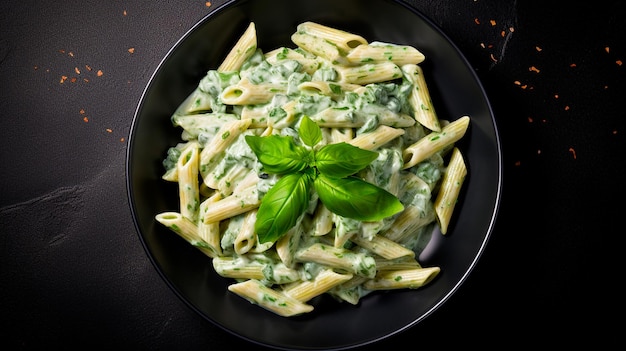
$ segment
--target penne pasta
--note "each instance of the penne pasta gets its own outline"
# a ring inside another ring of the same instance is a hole
[[[226,72],[239,70],[243,64],[257,49],[257,43],[256,28],[254,22],[251,22],[234,46],[217,69],[218,72]]]
[[[413,87],[409,98],[409,102],[413,109],[415,119],[425,127],[432,131],[439,132],[441,128],[434,106],[432,102],[430,93],[421,67],[415,64],[408,64],[401,67],[405,78],[412,83]]]
[[[434,206],[441,233],[446,235],[450,220],[452,215],[463,183],[467,174],[467,169],[461,153],[456,146],[452,151],[451,157],[442,179],[440,188],[434,203]]]
[[[431,283],[440,272],[440,267],[423,267],[417,259],[428,244],[437,225],[444,236],[449,230],[452,216],[467,170],[457,143],[467,132],[470,116],[463,116],[452,122],[438,119],[420,65],[426,58],[416,47],[375,41],[368,43],[362,36],[312,22],[301,22],[291,37],[295,48],[281,47],[264,53],[258,46],[255,25],[252,21],[219,66],[209,70],[171,116],[172,126],[181,129],[180,142],[169,149],[163,163],[162,181],[178,183],[179,209],[156,214],[155,220],[204,253],[219,276],[236,281],[227,287],[230,292],[279,316],[290,317],[312,312],[314,307],[309,302],[323,293],[356,306],[363,297],[378,290],[415,289]],[[387,211],[387,198],[397,209],[386,217],[362,216],[371,205],[379,214]],[[346,213],[336,206],[345,198]]]
[[[246,299],[252,303],[256,304],[278,315],[286,317],[296,316],[313,311],[313,306],[308,305],[268,287],[264,285],[259,281],[255,279],[251,279],[245,281],[229,285],[228,290]]]
[[[425,60],[425,55],[414,47],[407,45],[401,45],[379,42],[373,42],[367,45],[360,45],[351,50],[347,55],[347,58],[350,63],[357,64],[369,63],[392,62],[399,66],[410,64],[417,65]]]
[[[429,134],[415,143],[408,147],[403,152],[403,157],[405,161],[404,168],[409,168],[416,165],[436,153],[453,144],[463,137],[469,125],[469,116],[464,116],[447,125],[442,128],[441,132],[433,132]]]

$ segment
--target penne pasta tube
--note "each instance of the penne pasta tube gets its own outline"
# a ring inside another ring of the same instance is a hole
[[[297,33],[305,33],[331,43],[341,51],[346,53],[360,45],[364,45],[368,43],[366,39],[358,35],[331,27],[312,22],[303,22],[297,26]],[[314,50],[307,50],[314,53]]]
[[[401,45],[379,42],[373,42],[367,45],[360,45],[351,50],[347,56],[348,61],[354,64],[360,64],[374,62],[392,62],[397,65],[400,66],[407,64],[419,64],[425,60],[425,55],[414,47],[407,45]]]
[[[206,137],[214,136],[225,123],[240,119],[235,114],[210,112],[212,113],[207,113],[184,115],[175,115],[171,118],[173,125],[181,127],[187,134],[187,138],[197,139],[200,134],[204,133]]]
[[[467,173],[467,169],[461,153],[457,147],[453,148],[450,160],[444,173],[440,188],[434,203],[434,206],[441,233],[446,234],[459,194]]]
[[[198,217],[200,201],[199,194],[198,168],[199,160],[199,146],[197,142],[193,142],[190,146],[183,151],[180,156],[177,163],[178,184],[179,192],[180,212],[183,216],[194,222]]]
[[[208,256],[212,258],[216,257],[217,253],[199,236],[197,225],[179,213],[175,212],[164,212],[156,215],[155,218],[158,222],[162,224],[178,235]]]
[[[203,220],[198,220],[197,223],[199,236],[201,237],[218,256],[222,255],[222,251],[220,241],[221,240],[220,233],[220,223],[218,222],[205,223]],[[199,214],[199,218],[204,218],[204,214],[206,210],[207,206],[209,206],[222,198],[222,196],[219,192],[215,192],[215,193],[201,203],[200,208]]]
[[[336,98],[342,97],[345,92],[352,92],[356,91],[362,87],[361,85],[324,81],[309,81],[301,83],[298,87],[300,91],[305,93],[320,94]]]
[[[207,207],[202,220],[206,223],[217,222],[246,212],[256,208],[260,205],[260,201],[256,187],[255,185],[239,192],[234,192],[233,194],[213,203]]]
[[[255,23],[251,22],[228,54],[217,69],[217,71],[222,72],[235,71],[240,70],[242,65],[249,57],[253,55],[257,48],[257,39]]]
[[[404,169],[406,169],[416,165],[434,154],[453,144],[464,136],[469,125],[470,120],[469,116],[464,116],[448,124],[442,128],[441,132],[432,132],[407,148],[403,151]]]
[[[416,260],[414,256],[410,257],[408,256],[404,256],[397,259],[392,259],[378,258],[380,257],[375,258],[377,267],[379,273],[385,271],[394,271],[412,269],[417,268],[421,268],[420,263]]]
[[[404,289],[414,289],[422,287],[430,282],[440,273],[440,267],[429,267],[427,268],[417,268],[393,271],[384,271],[380,273],[373,279],[368,281],[363,284],[364,288],[370,290],[381,290]]]
[[[375,261],[373,257],[362,253],[356,253],[346,249],[338,248],[328,245],[319,243],[315,243],[298,251],[296,255],[297,259],[304,262],[309,261],[325,265],[331,268],[335,268],[349,272],[358,275],[373,278],[376,273]]]
[[[394,242],[400,243],[405,241],[406,237],[414,234],[417,230],[419,228],[430,223],[434,220],[434,211],[424,211],[419,207],[412,205],[407,205],[401,214],[396,217],[392,225],[387,229],[381,235]]]
[[[415,253],[411,250],[406,248],[403,246],[380,235],[373,236],[371,240],[366,239],[358,235],[354,235],[351,239],[352,242],[382,257],[390,260],[405,257],[414,257]]]
[[[425,127],[432,131],[438,132],[441,131],[441,126],[433,105],[426,81],[421,67],[414,64],[409,64],[401,67],[405,78],[412,83],[413,87],[410,95],[409,96],[409,103],[413,109],[415,119]]]
[[[285,94],[288,88],[284,85],[276,84],[254,84],[246,80],[242,80],[237,84],[226,87],[219,96],[223,104],[232,105],[252,105],[268,103],[277,94]]]
[[[242,255],[246,253],[252,249],[255,245],[257,236],[254,228],[255,220],[256,222],[257,209],[253,209],[245,213],[242,227],[234,241],[234,250],[238,255]]]
[[[268,52],[265,54],[265,58],[270,64],[274,65],[278,64],[283,60],[294,60],[300,63],[303,70],[307,73],[312,75],[316,71],[322,66],[322,62],[314,55],[310,53],[300,49],[293,49],[285,47],[281,47]]]
[[[250,124],[250,120],[233,120],[235,121],[226,122],[209,142],[205,145],[200,154],[200,167],[199,171],[205,181],[208,176],[208,172],[218,155],[225,151],[228,146],[232,144],[239,135],[246,131]]]
[[[297,225],[292,228],[282,237],[277,241],[275,245],[277,253],[283,263],[288,267],[294,267],[295,263],[295,253],[299,245],[301,236],[301,232],[300,225]]]
[[[304,281],[294,284],[283,290],[284,294],[302,302],[306,302],[317,296],[327,292],[336,286],[349,280],[354,276],[351,274],[341,274],[336,272],[331,269],[324,269],[317,274],[313,280],[308,281]]]
[[[360,134],[353,139],[347,142],[350,144],[357,147],[368,150],[375,150],[405,133],[404,129],[390,127],[385,125],[380,125],[374,131]]]
[[[227,256],[225,257],[215,257],[212,261],[213,266],[216,273],[223,277],[238,279],[253,279],[262,280],[266,278],[263,272],[265,265],[259,262],[238,257]]]
[[[313,306],[301,302],[293,298],[279,292],[264,285],[259,280],[251,279],[242,282],[229,285],[228,290],[244,298],[250,302],[266,309],[278,315],[285,317],[290,317],[310,312],[313,310]]]
[[[369,110],[367,114],[350,108],[336,107],[329,107],[309,117],[321,127],[334,128],[357,128],[362,127],[371,116],[376,116],[379,120],[379,124],[395,127],[408,127],[415,124],[415,120],[409,115],[394,112],[375,105],[369,105]]]
[[[372,83],[378,83],[397,79],[403,77],[402,70],[397,65],[392,62],[383,62],[379,63],[369,63],[356,66],[334,66],[335,69],[339,75],[339,82],[344,83],[366,85]]]

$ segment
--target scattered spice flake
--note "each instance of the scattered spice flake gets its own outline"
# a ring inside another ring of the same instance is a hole
[[[578,66],[574,63],[571,63],[570,66],[572,68],[574,68]]]
[[[109,133],[112,133],[112,130],[109,128],[108,128],[105,130]]]
[[[485,44],[484,43],[480,43],[481,48],[484,48],[482,49],[486,48]]]
[[[513,33],[515,31],[514,27],[509,27],[509,32]]]
[[[556,94],[554,95],[555,99],[558,99],[560,97],[558,96],[560,95]]]
[[[35,65],[34,68],[34,70],[38,70],[38,66]]]
[[[536,46],[535,49],[536,51],[541,52],[542,50],[542,48],[538,46]]]
[[[131,55],[132,54],[135,52],[135,48],[133,47],[132,47],[128,49],[128,51]]]
[[[515,164],[515,166],[520,166],[521,165],[521,161],[516,161]]]
[[[567,104],[564,108],[565,111],[569,111],[570,108]]]
[[[576,152],[574,148],[571,147],[567,150],[572,154],[573,158],[574,159],[578,158],[576,156]]]
[[[89,81],[87,78],[83,78],[83,81],[86,83],[90,82]]]
[[[91,66],[87,65],[85,65],[85,67],[88,71],[92,71],[92,70]]]
[[[521,84],[521,82],[516,80],[515,82],[514,80],[514,84],[520,86]]]
[[[76,74],[80,74],[80,69],[79,71],[78,67],[74,67],[76,68],[74,69],[76,73]]]
[[[528,117],[528,121],[529,123],[533,123],[533,121],[534,121],[532,117]]]
[[[212,5],[210,1],[206,1],[205,4],[206,7],[210,7]]]
[[[474,20],[475,24],[480,25],[480,22],[478,18],[474,18]]]
[[[122,137],[121,139],[120,137],[120,142],[124,142],[125,140],[126,139]]]
[[[126,16],[127,15],[127,11],[125,10],[123,10],[123,16]]]
[[[532,71],[538,73],[541,71],[534,66],[530,66],[532,67],[529,67],[529,71]]]
[[[494,26],[496,25],[496,21],[492,19],[491,21],[490,19],[490,23],[493,27]]]
[[[99,77],[103,76],[103,74],[102,70],[98,70],[97,72],[97,76]]]
[[[622,60],[616,60],[616,64],[619,66],[622,66],[623,63]]]
[[[501,32],[501,36],[504,37],[505,37],[506,33],[503,29]]]
[[[86,114],[85,113],[85,110],[84,109],[80,109],[79,113],[82,115]]]
[[[605,48],[605,52],[608,53],[610,52],[610,49],[607,45]]]
[[[617,130],[613,130],[612,133],[613,135],[617,135],[618,131],[617,133]]]
[[[68,56],[73,57],[74,57],[74,56],[73,52],[69,51],[71,52],[68,52]]]
[[[541,151],[539,148],[537,151],[538,156],[539,155],[541,155]]]
[[[60,83],[62,84],[66,81],[68,77],[63,75],[62,77],[61,75]]]
[[[83,119],[84,122],[87,123],[89,122],[89,120],[87,116],[86,115]]]
[[[493,54],[494,53],[490,54],[490,57],[493,62],[498,62],[498,61]]]
[[[75,83],[77,80],[77,78],[75,77],[73,77],[70,79],[71,83]]]
[[[63,54],[65,54],[65,50],[61,49],[59,49],[59,52]]]

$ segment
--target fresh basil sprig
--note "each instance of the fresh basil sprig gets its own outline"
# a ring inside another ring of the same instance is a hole
[[[378,157],[377,152],[362,149],[344,142],[325,145],[318,149],[313,148],[322,140],[321,130],[317,124],[305,115],[301,121],[298,132],[303,145],[297,145],[292,137],[275,135],[264,137],[249,135],[244,138],[264,167],[265,172],[283,175],[274,186],[263,196],[257,215],[255,230],[261,243],[269,242],[277,240],[293,227],[309,205],[312,190],[316,191],[321,202],[331,211],[341,216],[363,221],[378,221],[402,211],[404,207],[397,197],[385,190],[353,175],[366,167]]]

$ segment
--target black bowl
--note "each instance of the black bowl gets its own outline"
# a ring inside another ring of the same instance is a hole
[[[141,242],[156,269],[173,291],[198,314],[227,331],[255,343],[282,349],[343,349],[369,344],[414,326],[432,313],[456,291],[473,269],[491,234],[499,206],[502,178],[500,145],[493,114],[483,88],[464,56],[442,31],[420,12],[401,1],[325,0],[295,2],[291,0],[245,0],[228,2],[202,19],[181,38],[158,66],[139,102],[130,133],[127,160],[127,183],[130,206]],[[453,120],[463,115],[471,115],[471,125],[459,145],[467,162],[468,174],[448,232],[445,236],[436,233],[418,260],[426,266],[441,266],[441,274],[427,286],[416,290],[398,290],[371,294],[362,299],[358,306],[338,302],[329,297],[316,297],[314,312],[294,318],[281,317],[252,304],[228,291],[227,287],[232,281],[216,274],[208,257],[156,221],[155,214],[178,209],[178,192],[176,186],[161,180],[163,160],[168,148],[180,141],[180,130],[171,126],[170,117],[179,104],[192,92],[209,69],[215,69],[250,22],[255,22],[258,36],[258,47],[266,51],[282,46],[293,46],[290,38],[298,23],[312,21],[359,34],[368,40],[412,45],[425,54],[426,60],[422,65],[439,118]]]

